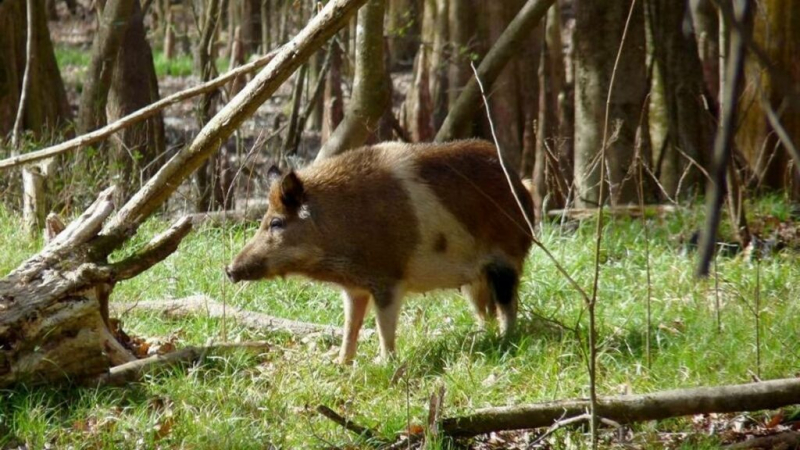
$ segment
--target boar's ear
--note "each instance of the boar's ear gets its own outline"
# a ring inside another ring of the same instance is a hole
[[[296,208],[302,205],[304,194],[304,188],[302,183],[293,170],[288,173],[285,175],[281,181],[280,188],[281,200],[286,207]]]
[[[273,164],[270,168],[267,173],[267,180],[270,186],[271,185],[276,181],[279,180],[282,175],[281,171],[277,166]]]

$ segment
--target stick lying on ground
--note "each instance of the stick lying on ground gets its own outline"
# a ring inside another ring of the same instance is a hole
[[[295,321],[276,317],[261,313],[243,310],[230,306],[225,306],[203,295],[198,295],[175,300],[159,301],[149,301],[134,303],[114,303],[110,305],[111,310],[117,314],[121,314],[130,311],[158,311],[171,318],[179,318],[202,314],[214,318],[226,317],[234,320],[244,326],[262,331],[273,332],[283,331],[299,337],[315,334],[324,334],[340,338],[343,334],[342,329],[334,326]],[[369,330],[361,334],[368,336],[373,331]]]
[[[97,382],[102,385],[119,385],[140,379],[141,377],[158,369],[188,364],[201,359],[210,352],[216,352],[222,350],[249,349],[261,351],[269,348],[270,344],[262,341],[250,341],[239,343],[223,343],[200,347],[191,346],[162,355],[155,355],[110,368],[108,373],[98,378]]]
[[[598,398],[597,415],[621,424],[698,414],[749,411],[778,408],[800,403],[800,377],[737,385],[673,390],[648,394]],[[548,427],[557,421],[584,414],[589,406],[588,398],[519,406],[488,408],[480,410],[471,415],[444,419],[441,424],[442,432],[452,436],[471,436],[497,431]]]

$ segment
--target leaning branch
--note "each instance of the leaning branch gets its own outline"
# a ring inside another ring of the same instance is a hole
[[[238,76],[252,72],[268,64],[281,49],[277,49],[245,65],[241,66],[207,82],[186,90],[173,94],[123,117],[116,121],[94,131],[81,135],[62,143],[40,150],[20,155],[0,161],[0,170],[31,163],[90,145],[103,140],[121,130],[154,116],[162,110],[172,105],[219,88]]]
[[[674,390],[647,394],[597,398],[597,415],[621,424],[699,414],[720,413],[774,409],[800,403],[800,377],[737,385]],[[467,416],[443,419],[441,426],[443,432],[452,436],[471,436],[499,431],[548,427],[556,422],[585,414],[590,402],[586,399],[579,399],[509,407],[486,408]]]
[[[523,7],[500,36],[484,58],[478,68],[478,76],[486,87],[490,87],[498,77],[513,55],[523,47],[522,42],[532,31],[544,16],[555,0],[528,0]],[[447,116],[436,136],[435,141],[442,142],[467,137],[465,129],[472,121],[473,116],[480,106],[481,94],[478,84],[475,79],[471,79],[457,99]]]

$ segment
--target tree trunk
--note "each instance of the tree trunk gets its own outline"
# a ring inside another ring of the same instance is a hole
[[[159,93],[152,53],[146,37],[142,13],[137,0],[135,1],[132,12],[128,19],[129,23],[122,40],[113,72],[107,110],[109,121],[114,121],[159,100]],[[140,186],[141,182],[154,173],[157,168],[149,164],[166,150],[163,119],[160,112],[147,120],[126,128],[116,135],[112,141],[114,149],[110,153],[109,168],[112,185],[118,186],[118,203],[122,203]]]
[[[697,44],[693,34],[687,34],[682,26],[689,12],[687,3],[668,0],[648,0],[648,14],[653,36],[653,53],[656,67],[659,72],[661,83],[656,87],[663,89],[662,96],[667,125],[666,143],[662,147],[659,169],[661,184],[672,199],[679,194],[687,195],[700,189],[704,184],[701,172],[694,164],[699,164],[705,168],[710,159],[709,150],[712,145],[712,117],[705,106],[709,99],[705,85],[703,70],[697,51]]]
[[[560,111],[558,98],[562,91],[564,80],[564,70],[559,9],[558,4],[554,4],[547,13],[544,44],[539,69],[539,93],[538,128],[536,133],[535,152],[536,157],[533,175],[533,195],[534,211],[537,222],[541,221],[549,209],[565,207],[567,184],[563,179],[559,164],[560,147],[559,124]],[[545,208],[544,199],[549,194],[550,200]]]
[[[449,57],[449,0],[426,0],[429,1],[435,1],[435,30],[432,45],[432,52],[430,60],[431,88],[431,95],[433,103],[433,114],[434,128],[438,130],[446,118],[449,109],[448,96],[448,65],[447,61]]]
[[[116,64],[117,57],[130,22],[135,0],[108,0],[99,18],[100,23],[92,45],[90,65],[85,75],[77,126],[81,134],[85,133],[101,127],[106,124],[106,106]]]
[[[34,56],[31,67],[30,82],[22,124],[22,129],[32,131],[37,138],[47,131],[57,130],[71,118],[70,110],[61,76],[57,64],[44,11],[44,0],[37,0],[34,17],[36,33],[34,37]],[[8,135],[13,128],[18,108],[26,57],[26,11],[25,0],[9,0],[0,3],[0,53],[0,135]]]
[[[344,117],[342,82],[342,49],[335,40],[331,45],[331,57],[330,68],[326,78],[323,99],[324,104],[321,136],[321,142],[323,145],[327,142],[334,131],[340,124]]]
[[[390,93],[387,89],[385,77],[383,26],[385,7],[385,0],[370,0],[359,13],[355,75],[352,96],[343,120],[317,154],[317,161],[363,145],[376,130],[379,122],[390,102]]]
[[[717,11],[711,0],[690,0],[690,4],[699,57],[703,66],[703,73],[707,90],[712,98],[717,102],[720,89],[719,85],[720,65],[720,53],[719,24]]]
[[[760,7],[754,8],[754,21],[753,38],[756,44],[764,49],[777,70],[784,72],[795,82],[795,86],[782,86],[765,71],[752,58],[746,61],[746,75],[748,79],[741,100],[742,123],[736,137],[736,141],[756,175],[755,186],[771,189],[782,189],[799,184],[794,180],[800,180],[800,173],[792,165],[791,158],[767,120],[765,110],[766,104],[777,112],[781,123],[795,144],[800,143],[800,96],[789,91],[796,88],[796,80],[800,80],[800,67],[797,63],[797,56],[800,52],[800,13],[795,2],[788,0],[766,0],[759,3]]]
[[[575,159],[574,175],[576,187],[576,202],[578,207],[597,206],[599,194],[600,173],[606,105],[613,70],[632,0],[622,0],[608,3],[580,1],[576,4],[575,57]],[[608,139],[605,155],[607,171],[606,180],[610,187],[605,197],[615,203],[627,204],[637,201],[637,191],[634,177],[628,175],[634,155],[635,137],[646,93],[644,14],[641,2],[637,1],[616,72],[617,83],[611,93],[608,122]]]
[[[0,281],[0,389],[24,381],[48,383],[99,375],[107,371],[109,366],[131,359],[131,355],[118,344],[105,325],[101,312],[102,292],[98,295],[98,288],[133,277],[169,255],[188,231],[191,223],[188,219],[180,221],[128,259],[107,265],[107,256],[126,242],[149,216],[160,207],[188,176],[196,170],[236,128],[273,94],[288,77],[332,36],[366,0],[332,0],[258,75],[201,130],[193,143],[176,154],[103,226],[105,220],[113,210],[111,190],[106,191],[88,211],[49,243],[47,247]]]
[[[221,11],[224,6],[219,0],[209,0],[205,5],[203,27],[200,34],[200,38],[194,51],[196,67],[196,71],[200,73],[201,82],[206,82],[214,76],[215,72],[214,62],[216,54],[213,44],[214,31],[217,27]],[[219,172],[219,154],[213,154],[195,174],[195,182],[198,190],[195,207],[197,212],[205,212],[219,207],[223,202],[221,196],[216,193],[221,191]],[[211,118],[214,98],[219,94],[215,91],[211,91],[202,96],[196,110],[196,115],[199,127],[202,128]],[[232,55],[238,53],[237,49],[232,49]],[[238,36],[234,33],[234,39],[238,40]]]
[[[417,37],[420,33],[421,28],[419,19],[418,0],[387,0],[386,32],[388,47],[388,54],[390,63],[387,67],[388,71],[395,70],[403,67],[407,67],[412,63],[418,44]]]

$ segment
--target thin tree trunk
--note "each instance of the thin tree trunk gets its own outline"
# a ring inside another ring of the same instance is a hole
[[[196,69],[200,74],[202,83],[208,82],[215,73],[214,62],[216,54],[213,50],[213,37],[218,24],[222,9],[226,6],[218,0],[208,0],[205,6],[203,26],[198,44],[195,48]],[[213,154],[195,174],[195,180],[198,190],[195,207],[197,212],[205,212],[218,207],[222,204],[221,198],[217,194],[220,181],[218,176],[219,154]],[[198,123],[201,128],[211,119],[214,98],[219,94],[215,91],[211,91],[202,96],[196,112]]]
[[[344,117],[342,82],[342,50],[337,41],[331,43],[331,57],[330,68],[327,75],[325,83],[325,88],[323,96],[323,117],[321,135],[321,143],[325,144]]]
[[[364,144],[371,135],[376,132],[380,120],[389,104],[390,99],[385,80],[383,26],[385,7],[385,0],[370,0],[359,13],[359,24],[358,31],[354,91],[343,120],[320,150],[316,160],[321,160]]]

